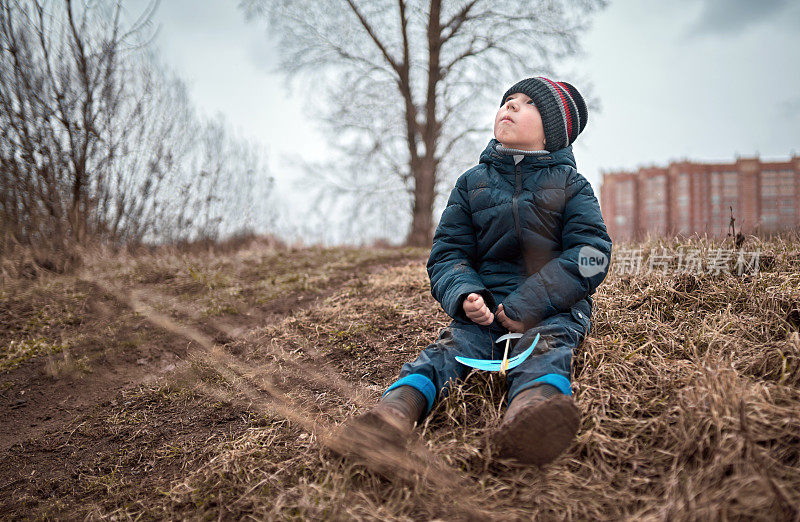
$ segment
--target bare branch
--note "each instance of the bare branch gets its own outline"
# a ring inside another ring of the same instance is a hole
[[[470,17],[470,10],[477,4],[479,0],[471,0],[447,22],[443,25],[442,30],[449,30],[449,34],[442,34],[441,40],[443,44],[449,41],[455,35],[459,32],[459,30],[466,21],[477,18],[477,17]]]
[[[378,48],[386,60],[395,71],[399,74],[400,72],[400,67],[388,52],[386,48],[377,35],[372,27],[362,14],[358,8],[352,0],[346,0],[346,1],[354,13],[357,17],[367,33]]]

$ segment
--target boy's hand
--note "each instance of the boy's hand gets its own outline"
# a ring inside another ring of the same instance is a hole
[[[498,320],[509,332],[516,333],[523,333],[526,331],[523,323],[521,322],[512,320],[505,315],[504,309],[502,304],[500,304],[497,311],[497,316]]]
[[[490,325],[494,320],[494,314],[490,312],[483,299],[478,293],[470,293],[464,301],[462,307],[467,317],[474,322],[480,325]]]

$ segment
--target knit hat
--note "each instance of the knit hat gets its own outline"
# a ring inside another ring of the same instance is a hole
[[[565,82],[556,82],[543,77],[535,77],[522,80],[514,85],[503,95],[500,106],[504,104],[507,98],[514,93],[523,93],[531,99],[539,111],[541,116],[546,141],[545,148],[551,152],[564,148],[573,143],[586,124],[587,118],[587,108],[582,96],[575,87]]]

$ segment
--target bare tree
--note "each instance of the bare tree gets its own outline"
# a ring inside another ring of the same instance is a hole
[[[605,5],[605,0],[465,0],[444,2],[440,0],[239,0],[247,17],[264,17],[282,52],[280,68],[291,78],[307,76],[312,110],[321,114],[324,127],[344,156],[333,165],[313,167],[328,184],[321,197],[345,194],[355,196],[354,221],[399,208],[412,216],[406,242],[412,245],[430,246],[433,229],[433,210],[437,194],[443,192],[441,172],[462,164],[465,151],[476,148],[476,137],[489,131],[487,107],[498,104],[500,93],[511,82],[535,74],[552,74],[556,61],[579,51],[578,38],[586,29],[590,14]]]
[[[159,64],[146,30],[158,2],[154,2],[131,23],[126,24],[121,0],[93,1],[0,0],[0,224],[0,252],[7,243],[23,243],[56,250],[90,239],[130,242],[190,239],[197,236],[215,237],[221,232],[246,227],[255,203],[251,198],[256,182],[268,192],[272,179],[266,176],[263,155],[254,144],[233,137],[224,121],[199,118],[190,103],[184,83]]]
[[[98,9],[74,6],[70,0],[53,4],[38,1],[26,2],[3,0],[0,4],[0,69],[2,73],[0,96],[0,112],[4,125],[0,163],[8,182],[6,194],[14,194],[2,205],[5,212],[14,214],[15,235],[37,241],[79,242],[86,234],[95,201],[89,198],[93,175],[100,179],[116,151],[112,137],[118,133],[118,110],[124,97],[120,95],[123,86],[119,71],[121,54],[142,27],[135,25],[124,30],[119,23],[120,5],[111,13],[100,13]]]

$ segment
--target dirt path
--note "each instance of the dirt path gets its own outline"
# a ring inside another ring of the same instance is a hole
[[[46,499],[76,495],[75,483],[112,492],[107,476],[118,470],[131,474],[143,473],[140,488],[167,485],[188,463],[156,458],[148,462],[128,462],[124,455],[141,455],[159,448],[179,447],[187,450],[181,453],[184,460],[211,440],[244,430],[249,414],[243,410],[209,403],[201,397],[188,396],[178,410],[174,398],[160,403],[149,394],[142,394],[141,386],[155,382],[169,382],[176,370],[186,366],[187,355],[202,348],[198,343],[154,325],[152,319],[131,309],[130,297],[141,293],[153,300],[166,299],[157,282],[112,289],[107,285],[79,280],[76,285],[85,297],[80,323],[73,326],[85,333],[80,344],[62,352],[34,359],[0,376],[0,512],[24,514],[35,508],[38,514],[69,512],[69,506],[50,505]],[[240,334],[304,310],[339,289],[343,284],[409,261],[425,263],[416,253],[391,256],[375,256],[353,262],[344,262],[327,271],[322,264],[330,259],[320,258],[308,270],[324,270],[324,283],[254,303],[246,291],[235,304],[236,312],[207,317],[200,315],[190,306],[168,310],[169,319],[197,330],[221,346],[231,342]],[[247,289],[253,280],[236,281]],[[140,422],[129,422],[128,416],[141,416]]]

